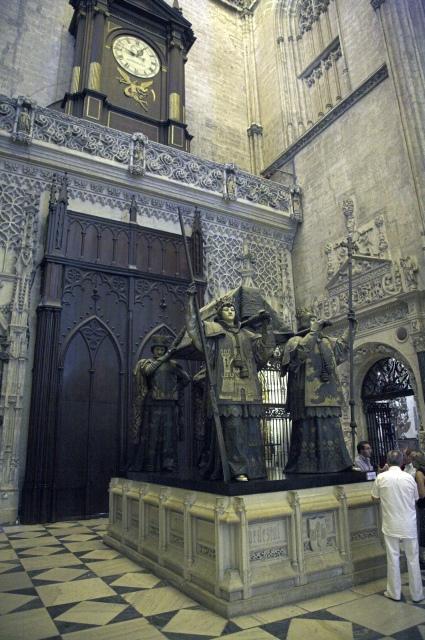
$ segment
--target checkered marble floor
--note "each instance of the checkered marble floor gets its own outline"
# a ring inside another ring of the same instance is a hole
[[[379,580],[347,590],[290,605],[227,620],[206,609],[157,577],[103,544],[102,537],[107,525],[104,519],[85,521],[0,528],[0,636],[1,640],[138,640],[205,640],[224,637],[228,640],[305,640],[309,638],[316,640],[425,640],[425,603],[415,605],[410,601],[404,575],[403,598],[399,604],[383,597],[385,581]]]

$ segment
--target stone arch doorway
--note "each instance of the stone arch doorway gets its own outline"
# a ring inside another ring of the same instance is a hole
[[[387,451],[391,449],[416,445],[419,424],[418,413],[410,373],[404,364],[394,356],[387,356],[378,360],[370,367],[365,376],[362,385],[361,396],[367,423],[368,438],[372,445],[373,451],[373,462],[380,465],[384,464]]]

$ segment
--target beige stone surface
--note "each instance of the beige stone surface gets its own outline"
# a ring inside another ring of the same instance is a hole
[[[371,629],[383,635],[392,635],[408,627],[425,623],[425,611],[418,607],[401,602],[395,603],[380,595],[372,595],[356,601],[330,608],[329,611],[335,615]]]
[[[4,640],[44,640],[58,635],[58,631],[46,610],[42,609],[35,609],[22,612],[8,614],[0,617],[0,637]]]
[[[147,591],[140,591],[131,593],[123,594],[123,598],[128,602],[139,612],[145,616],[149,616],[194,606],[196,606],[196,602],[186,596],[177,590],[171,587],[160,587]]]
[[[139,638],[145,640],[165,640],[167,638],[145,619],[138,619],[117,623],[113,623],[105,627],[84,630],[80,630],[76,632],[67,634],[67,640],[128,640],[128,638]]]
[[[343,622],[330,620],[312,619],[308,620],[304,619],[295,619],[291,621],[288,631],[287,640],[303,640],[307,638],[313,638],[316,640],[353,640],[352,624],[348,622]]]
[[[70,553],[64,553],[62,554],[44,557],[39,557],[21,558],[21,562],[26,571],[38,570],[75,565],[81,565],[82,563],[77,557]]]
[[[105,625],[109,623],[127,608],[127,605],[123,605],[110,603],[83,601],[85,602],[79,602],[76,606],[69,609],[64,613],[56,617],[54,621],[72,622],[80,624],[101,625]]]
[[[115,592],[110,588],[101,580],[97,578],[89,578],[70,582],[41,586],[36,587],[37,592],[46,607],[99,598],[114,596]]]
[[[211,636],[220,636],[227,623],[227,619],[221,617],[211,612],[194,610],[181,610],[172,618],[170,622],[165,625],[162,630],[166,633],[187,634]]]
[[[288,605],[290,606],[283,606],[258,612],[250,615],[243,615],[232,618],[233,622],[243,629],[246,629],[274,622],[280,620],[296,617],[305,613],[305,609],[300,606]]]
[[[308,600],[305,600],[299,603],[299,607],[312,612],[329,607],[355,600],[361,597],[360,594],[355,592],[355,588],[351,590],[347,590],[325,595],[320,597]]]

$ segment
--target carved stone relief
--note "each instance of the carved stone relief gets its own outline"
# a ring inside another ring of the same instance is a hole
[[[337,536],[336,529],[335,512],[326,512],[328,513],[312,514],[303,517],[303,530],[304,550],[306,554],[312,554],[325,553],[335,549],[337,545],[336,540]]]
[[[7,343],[7,359],[2,364],[0,412],[3,425],[0,435],[0,486],[12,488],[16,486],[19,461],[19,443],[22,425],[22,399],[28,355],[28,317],[31,288],[34,276],[34,261],[38,232],[38,208],[41,190],[40,185],[23,177],[17,181],[8,173],[0,172],[0,273],[2,284],[0,288],[0,324],[3,342]]]
[[[28,99],[22,98],[20,103],[5,96],[0,96],[0,128],[14,136],[20,133],[31,136],[32,140],[38,140],[65,148],[127,165],[130,172],[141,176],[145,172],[187,185],[195,186],[207,192],[214,192],[227,198],[229,191],[225,165],[202,159],[186,152],[141,138],[141,134],[129,134],[111,129],[52,110],[31,105],[31,114]],[[240,171],[235,175],[230,190],[231,195],[237,182],[237,198],[289,213],[290,203],[289,189],[281,184]],[[25,116],[25,108],[28,112]]]
[[[415,291],[418,286],[417,274],[418,266],[415,258],[410,256],[402,257],[398,260],[393,260],[389,252],[389,246],[383,214],[378,215],[370,222],[358,227],[352,211],[347,218],[347,231],[352,234],[354,252],[353,259],[353,302],[356,310],[405,292]],[[343,237],[334,243],[329,243],[325,246],[327,285],[328,295],[314,298],[312,307],[321,318],[327,319],[338,316],[346,313],[348,302],[348,270],[346,241]],[[366,319],[362,321],[365,326],[373,321]],[[399,308],[398,315],[403,312]]]
[[[279,561],[289,557],[288,542],[288,521],[287,520],[278,520],[266,522],[262,522],[250,524],[248,528],[248,540],[250,552],[250,558],[251,562],[262,562]]]
[[[295,309],[289,251],[285,243],[278,239],[268,238],[267,241],[253,229],[248,232],[240,228],[232,229],[228,228],[224,235],[222,226],[209,220],[208,216],[203,221],[203,229],[206,252],[208,285],[206,293],[207,301],[219,296],[241,284],[241,278],[238,264],[234,257],[243,257],[243,248],[244,242],[255,260],[256,266],[255,285],[261,289],[274,308],[282,314],[285,321],[291,326],[295,313]]]

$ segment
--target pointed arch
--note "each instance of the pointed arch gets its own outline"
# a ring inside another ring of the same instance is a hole
[[[66,337],[61,350],[59,360],[59,367],[62,368],[64,363],[67,351],[72,340],[83,328],[93,322],[98,324],[101,328],[110,338],[116,351],[120,365],[120,370],[123,370],[123,355],[122,350],[117,339],[106,323],[96,315],[92,315],[83,320],[71,330],[69,334]],[[90,352],[90,348],[87,343],[87,339],[85,336],[85,340]]]
[[[175,338],[176,334],[170,326],[165,323],[161,323],[150,330],[144,337],[137,350],[135,359],[134,364],[139,360],[146,346],[152,338],[156,334],[166,331],[170,336],[170,338]]]

